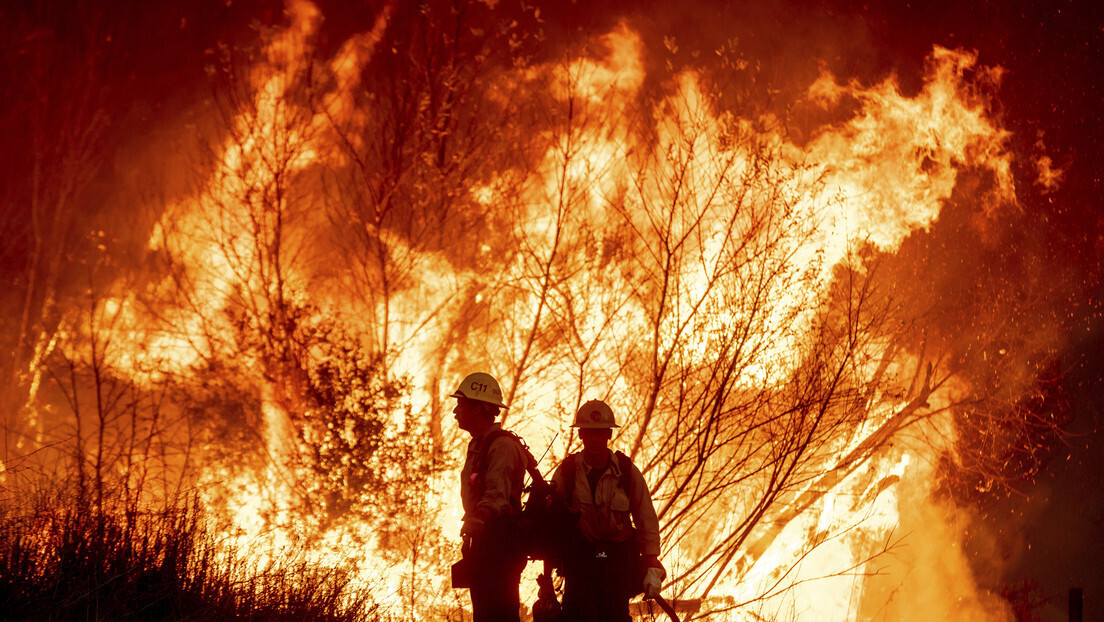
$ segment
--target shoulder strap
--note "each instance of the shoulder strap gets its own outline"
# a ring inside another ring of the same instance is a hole
[[[484,440],[477,456],[474,472],[481,473],[486,462],[486,457],[490,447],[494,441],[503,436],[510,438],[519,445],[526,459],[525,469],[532,479],[533,484],[546,485],[545,480],[537,468],[537,462],[528,446],[520,436],[511,431],[503,429],[493,430]]]
[[[505,435],[514,436],[511,432],[501,429],[492,431],[488,434],[481,444],[477,454],[473,470],[474,473],[482,474],[487,460],[487,456],[490,446],[500,437]]]
[[[632,461],[627,455],[620,451],[616,451],[615,454],[617,459],[620,472],[620,476],[619,481],[622,488],[631,498],[633,492]],[[565,497],[569,504],[573,499],[573,495],[575,483],[576,454],[570,454],[563,460],[563,465],[566,484]]]
[[[564,478],[566,483],[565,498],[568,504],[572,504],[575,484],[576,458],[576,454],[570,454],[563,460]]]
[[[632,462],[630,458],[620,450],[614,453],[617,456],[620,473],[620,483],[623,488],[631,499],[633,491]]]

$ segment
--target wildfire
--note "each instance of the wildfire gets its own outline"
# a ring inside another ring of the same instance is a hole
[[[250,460],[211,459],[198,478],[208,506],[223,522],[226,549],[251,552],[261,564],[295,552],[320,565],[355,568],[392,612],[422,618],[459,606],[444,581],[444,564],[459,549],[456,469],[463,446],[443,397],[462,369],[494,369],[511,393],[508,425],[548,455],[545,472],[574,447],[567,416],[581,400],[602,395],[628,422],[615,444],[631,452],[655,490],[674,597],[699,601],[711,620],[857,620],[883,616],[1004,621],[1008,613],[973,586],[953,514],[929,499],[936,456],[954,440],[948,419],[957,386],[952,379],[931,387],[923,377],[925,361],[903,351],[867,309],[838,304],[846,274],[869,276],[863,253],[892,255],[907,237],[931,228],[965,170],[989,181],[976,199],[981,213],[1016,200],[1007,133],[988,113],[981,87],[999,83],[999,71],[982,67],[972,52],[934,48],[921,90],[905,96],[892,78],[873,85],[843,84],[826,72],[806,88],[803,100],[836,118],[798,143],[772,113],[728,109],[700,68],[662,76],[662,95],[650,91],[645,41],[626,23],[600,38],[599,53],[489,71],[496,92],[466,110],[467,87],[451,76],[423,92],[385,93],[365,78],[383,55],[396,8],[385,9],[370,32],[350,37],[332,58],[320,61],[313,41],[324,15],[307,1],[288,2],[288,26],[268,32],[264,53],[235,93],[225,132],[213,147],[215,164],[195,195],[166,208],[148,244],[170,267],[156,287],[158,318],[144,316],[131,297],[104,299],[98,312],[121,318],[116,330],[144,347],[114,362],[136,376],[141,358],[179,375],[235,371],[254,400],[236,423],[258,426],[263,445]],[[503,117],[532,119],[532,128],[502,128],[515,142],[479,152],[489,135],[460,136],[483,112],[513,105]],[[367,470],[376,486],[420,476],[421,488],[378,492],[407,513],[396,517],[368,513],[379,500],[353,494]],[[941,444],[898,435],[913,424],[943,433]],[[376,465],[370,442],[397,453],[399,464]],[[1041,162],[1039,183],[1052,184],[1061,174]],[[395,123],[419,122],[401,137]],[[323,420],[324,412],[347,413],[345,420]],[[410,456],[428,456],[422,474]],[[525,94],[525,106],[502,93]]]

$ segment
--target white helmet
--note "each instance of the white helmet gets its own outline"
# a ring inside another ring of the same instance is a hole
[[[450,397],[463,397],[492,404],[502,408],[507,408],[503,401],[501,389],[496,379],[488,373],[476,372],[465,377],[456,390]]]
[[[615,420],[612,410],[604,401],[598,400],[590,400],[583,404],[578,410],[572,427],[579,428],[614,428],[619,427]]]

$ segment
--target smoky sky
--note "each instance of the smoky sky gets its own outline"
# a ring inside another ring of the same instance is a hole
[[[602,33],[624,21],[641,34],[652,79],[662,79],[666,65],[657,58],[668,40],[677,46],[674,62],[699,63],[727,43],[755,62],[759,104],[784,108],[825,68],[842,82],[853,78],[870,85],[894,74],[906,93],[920,87],[925,59],[935,45],[976,51],[979,64],[1004,69],[996,111],[1012,135],[1013,150],[1017,155],[1018,194],[1029,210],[1045,213],[1048,251],[1064,262],[1090,265],[1101,248],[1102,133],[1097,126],[1104,110],[1104,93],[1098,77],[1104,67],[1104,6],[1089,0],[1047,3],[966,1],[862,3],[796,0],[756,2],[645,2],[622,0],[596,3],[576,1],[526,3],[538,6],[542,39],[532,54],[553,57],[589,34]],[[282,3],[265,0],[188,1],[160,3],[5,2],[4,15],[21,17],[58,31],[61,39],[73,39],[74,59],[84,30],[111,40],[111,82],[120,140],[135,139],[210,96],[205,71],[217,46],[255,40],[259,27],[286,22]],[[352,34],[369,30],[384,2],[317,1],[324,18],[319,44],[321,54],[331,53]],[[1060,190],[1041,197],[1032,183],[1031,159],[1046,156],[1064,173]],[[493,9],[504,19],[524,18],[519,3],[500,0]]]

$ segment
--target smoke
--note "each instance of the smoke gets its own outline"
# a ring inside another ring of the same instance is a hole
[[[900,545],[872,564],[878,573],[864,580],[858,619],[895,620],[920,619],[1013,621],[1011,606],[996,593],[982,588],[978,577],[991,582],[999,578],[998,568],[992,564],[1000,560],[993,551],[967,550],[963,536],[976,521],[973,509],[932,501],[929,486],[933,472],[919,474],[903,479],[896,487],[897,502],[901,510],[895,535],[900,537]],[[931,469],[930,465],[919,465],[923,469]]]

